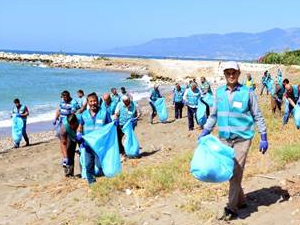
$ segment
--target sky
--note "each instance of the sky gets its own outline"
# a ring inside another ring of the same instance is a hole
[[[116,47],[129,46],[141,44],[156,38],[183,37],[196,34],[211,33],[250,32],[254,33],[274,28],[293,28],[300,27],[300,19],[299,14],[300,0],[177,0],[59,0],[0,0],[0,49],[43,51],[57,51],[91,53],[100,53]]]

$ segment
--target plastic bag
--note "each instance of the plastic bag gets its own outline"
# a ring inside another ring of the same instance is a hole
[[[196,179],[206,182],[211,182],[215,183],[227,181],[232,177],[234,168],[234,149],[231,148],[223,144],[215,137],[211,135],[206,136],[201,138],[201,142],[198,145],[194,153],[191,163],[191,167],[190,171]]]
[[[79,162],[80,160],[81,170],[81,178],[83,179],[87,179],[86,170],[87,172],[86,166],[86,162],[85,157],[86,151],[85,147],[81,146],[80,145],[79,152],[80,150]],[[94,175],[96,176],[101,175],[102,172],[100,160],[96,156],[95,160]]]
[[[272,97],[275,93],[275,90],[274,81],[275,80],[271,79],[269,80],[268,80],[267,84],[266,82],[267,90],[271,93]]]
[[[139,151],[140,147],[135,133],[133,129],[131,120],[130,120],[123,126],[122,131],[125,135],[124,147],[126,155],[130,157],[136,157],[139,155]]]
[[[162,122],[166,122],[168,118],[168,113],[165,101],[165,98],[159,98],[153,103],[154,105],[156,110],[160,121]]]
[[[300,105],[299,107],[298,103],[294,109],[294,114],[293,112],[294,116],[294,121],[297,128],[298,130],[300,127]]]
[[[207,118],[206,111],[206,105],[204,104],[200,101],[198,103],[198,107],[196,113],[196,117],[198,125],[203,126],[206,122]]]
[[[213,107],[214,101],[213,97],[210,93],[206,93],[202,98],[203,101],[205,102],[210,106],[208,107]]]
[[[22,118],[15,116],[13,116],[12,121],[12,137],[14,142],[18,144],[18,142],[19,144],[22,138],[22,131],[24,124],[23,120],[22,119]]]
[[[83,138],[88,145],[90,146],[97,156],[101,164],[104,175],[108,177],[112,177],[121,172],[122,169],[121,166],[119,148],[117,134],[117,130],[114,121],[98,129],[83,136]]]

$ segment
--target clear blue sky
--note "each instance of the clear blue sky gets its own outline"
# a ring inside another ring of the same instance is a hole
[[[0,49],[41,50],[47,51],[84,52],[98,53],[105,49],[140,44],[155,38],[176,37],[204,33],[224,33],[240,31],[247,32],[258,32],[273,28],[289,28],[300,27],[300,19],[299,14],[300,0],[177,0],[89,0],[0,0]]]

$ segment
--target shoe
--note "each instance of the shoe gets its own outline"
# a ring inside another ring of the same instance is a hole
[[[30,145],[29,142],[28,143],[27,141],[25,146],[29,146]]]
[[[238,214],[235,212],[231,210],[226,207],[225,206],[224,211],[222,216],[218,218],[218,220],[227,221],[229,221],[234,220],[238,218]]]
[[[248,207],[247,203],[245,203],[240,205],[239,204],[238,209],[244,209]]]
[[[19,148],[19,144],[15,143],[14,144],[14,148]]]
[[[74,166],[72,165],[66,165],[65,169],[64,167],[65,176],[68,177],[73,177],[74,175]]]

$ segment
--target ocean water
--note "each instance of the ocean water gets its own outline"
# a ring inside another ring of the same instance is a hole
[[[42,64],[40,65],[17,63],[12,63],[0,62],[0,128],[12,126],[10,117],[14,99],[19,98],[22,104],[28,106],[30,114],[28,118],[28,123],[33,123],[52,120],[54,117],[55,111],[60,101],[60,93],[64,90],[68,90],[73,98],[78,98],[76,93],[78,89],[83,89],[86,95],[94,91],[98,94],[102,94],[105,92],[109,92],[111,87],[119,88],[123,85],[133,96],[134,100],[138,100],[148,95],[149,87],[149,83],[147,77],[139,80],[130,80],[126,79],[130,74],[115,72],[105,72],[97,70],[70,69],[56,68],[49,68]]]

